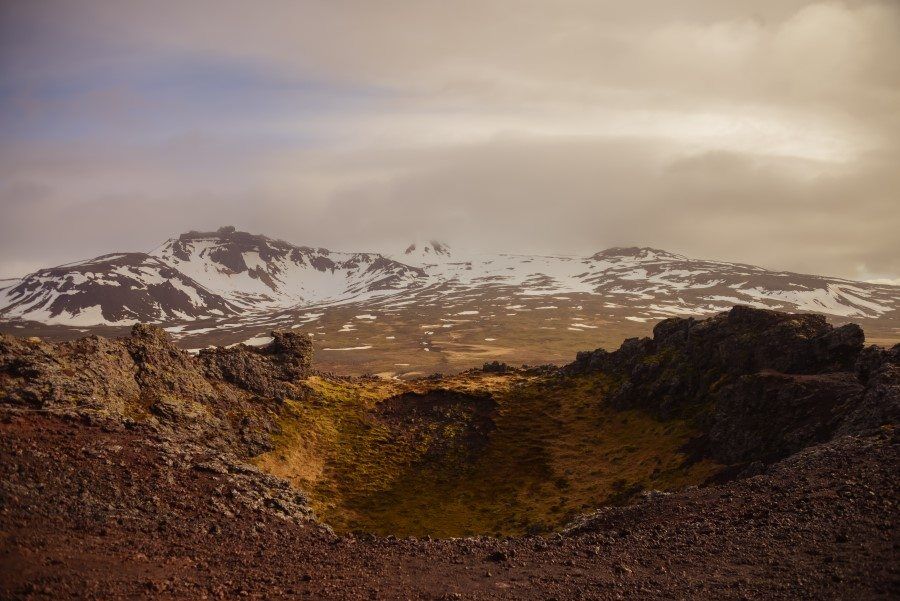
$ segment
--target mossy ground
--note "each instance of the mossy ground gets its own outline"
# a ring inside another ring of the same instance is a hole
[[[260,467],[288,479],[308,493],[319,516],[340,531],[358,530],[382,534],[447,537],[480,534],[510,535],[551,530],[581,512],[607,504],[623,503],[644,489],[674,489],[704,481],[721,467],[708,462],[691,463],[681,450],[696,433],[686,420],[659,421],[639,411],[615,411],[603,399],[610,382],[602,374],[560,380],[542,376],[466,374],[437,380],[405,382],[382,380],[309,378],[309,399],[286,402],[276,449],[255,459]],[[495,427],[477,453],[466,452],[467,439],[460,435],[460,413],[448,412],[446,420],[436,423],[421,419],[399,425],[379,418],[378,402],[406,392],[424,393],[434,389],[492,395],[497,405],[493,418]],[[442,453],[433,453],[437,441]]]

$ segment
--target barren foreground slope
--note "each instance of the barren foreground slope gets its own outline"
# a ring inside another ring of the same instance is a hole
[[[0,337],[0,531],[0,596],[12,598],[228,597],[549,599],[666,598],[891,598],[897,596],[898,407],[900,403],[900,349],[863,348],[862,332],[853,325],[832,329],[821,318],[739,308],[704,321],[672,319],[658,325],[652,339],[627,341],[617,352],[584,352],[567,367],[520,371],[497,364],[451,378],[404,382],[333,377],[311,371],[309,342],[302,336],[277,333],[268,347],[208,351],[195,358],[177,350],[160,330],[141,326],[123,340],[88,339],[59,345]]]

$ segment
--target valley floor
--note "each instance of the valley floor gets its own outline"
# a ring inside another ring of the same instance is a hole
[[[649,336],[655,324],[671,315],[694,315],[697,319],[712,314],[708,311],[672,313],[610,303],[620,299],[579,292],[562,296],[514,296],[512,291],[502,290],[495,294],[469,298],[438,298],[408,299],[397,307],[366,303],[302,309],[217,319],[162,324],[181,349],[198,349],[212,345],[223,346],[246,342],[257,345],[275,329],[287,329],[310,336],[315,349],[317,370],[349,375],[372,374],[407,379],[422,377],[435,373],[454,374],[496,359],[512,365],[566,364],[579,351],[601,347],[613,351],[627,338]],[[102,326],[80,327],[0,320],[0,332],[24,338],[36,336],[48,341],[71,340],[92,334],[111,338],[128,335],[131,326]],[[828,317],[833,324],[857,323],[865,329],[867,343],[888,347],[900,342],[900,319],[892,313],[876,319]]]
[[[83,417],[4,407],[0,424],[0,595],[3,599],[108,598],[256,598],[365,599],[388,598],[455,599],[698,599],[896,598],[900,593],[898,562],[898,437],[891,427],[865,437],[846,436],[805,450],[748,479],[669,494],[653,494],[628,507],[603,509],[570,532],[543,537],[430,540],[337,536],[290,511],[285,501],[259,495],[272,483],[255,481],[264,475],[216,468],[216,457],[201,459],[157,436],[114,422],[87,423]]]

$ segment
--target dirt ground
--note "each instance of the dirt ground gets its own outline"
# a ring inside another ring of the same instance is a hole
[[[600,511],[569,532],[513,539],[477,538],[442,540],[336,536],[266,495],[267,484],[252,472],[235,474],[211,467],[175,444],[137,429],[35,411],[4,409],[0,421],[0,599],[217,598],[416,599],[890,599],[900,596],[898,556],[898,438],[891,428],[867,437],[845,437],[805,450],[748,479],[669,494],[648,494],[639,504]]]

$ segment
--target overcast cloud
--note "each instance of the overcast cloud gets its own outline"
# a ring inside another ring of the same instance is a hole
[[[665,2],[480,0],[469,2],[233,1],[126,2],[6,0],[0,11],[0,275],[21,275],[36,268],[119,250],[149,250],[173,234],[229,224],[295,242],[338,249],[397,251],[412,239],[440,238],[467,250],[588,254],[613,245],[649,245],[698,257],[748,262],[774,268],[866,279],[900,277],[900,3],[893,1],[698,0]]]

